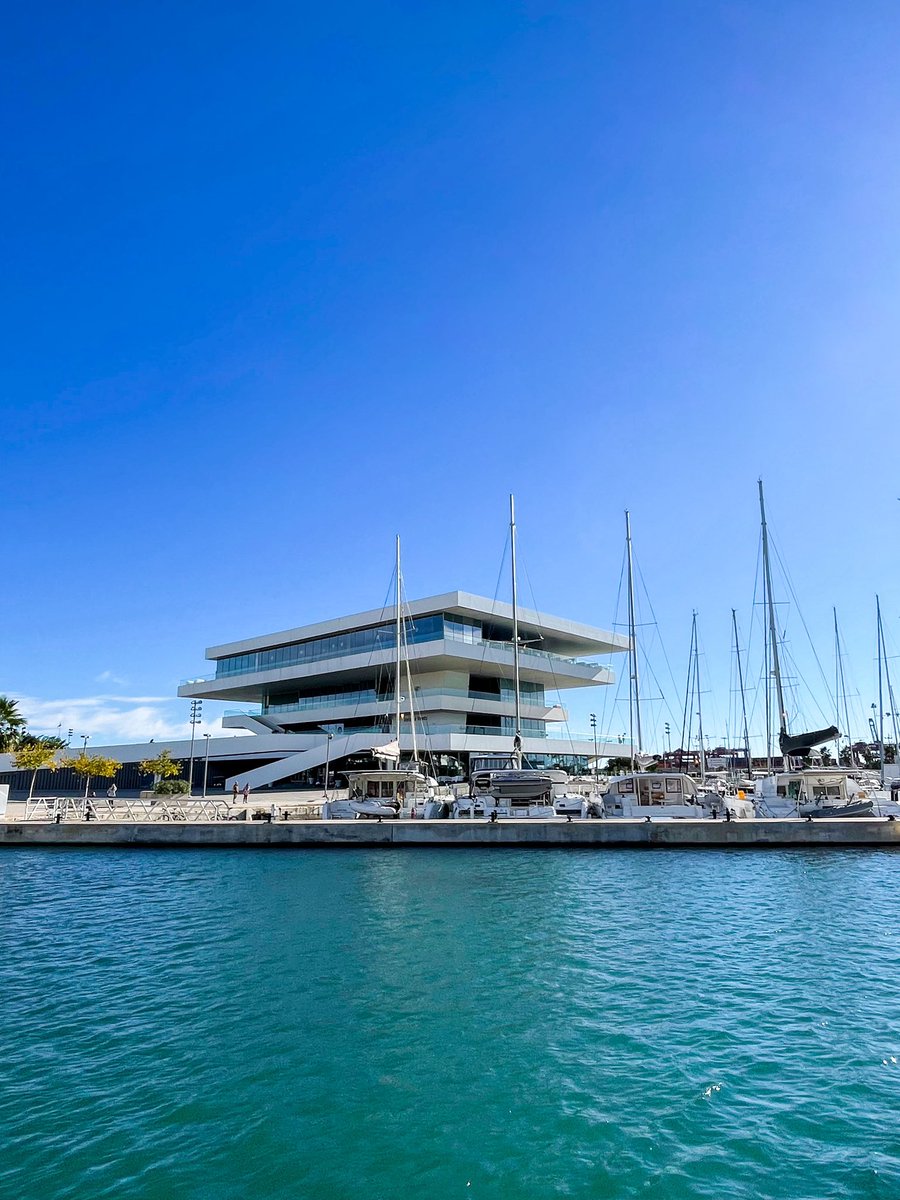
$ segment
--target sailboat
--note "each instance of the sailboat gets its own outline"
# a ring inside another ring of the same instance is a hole
[[[837,726],[805,733],[791,734],[789,730],[782,680],[769,553],[768,532],[762,479],[758,482],[761,523],[765,599],[768,621],[768,635],[779,716],[779,748],[783,757],[783,769],[758,781],[755,793],[762,810],[773,816],[797,815],[812,818],[865,817],[874,815],[874,803],[845,770],[838,768],[792,768],[791,758],[808,756],[812,749],[828,741],[840,739]]]
[[[562,771],[529,769],[523,765],[520,683],[520,642],[518,620],[515,500],[510,494],[510,524],[512,599],[512,637],[514,680],[514,736],[509,768],[472,771],[468,796],[459,797],[454,806],[454,817],[486,817],[492,820],[504,817],[549,819],[555,817],[554,795],[569,777]]]
[[[402,817],[437,817],[448,815],[448,806],[441,798],[442,790],[434,779],[423,770],[418,758],[409,659],[404,652],[402,601],[401,544],[397,534],[396,544],[395,679],[394,737],[391,741],[372,749],[372,755],[380,761],[377,768],[346,772],[349,796],[347,801],[334,801],[323,815],[326,819],[344,815],[367,819],[394,819]],[[413,743],[413,759],[408,765],[401,766],[400,737],[403,698],[401,689],[404,667],[410,701],[410,721]]]
[[[699,720],[700,782],[683,772],[668,770],[640,771],[638,767],[648,763],[642,752],[637,633],[634,597],[634,578],[630,515],[626,510],[626,540],[628,580],[629,638],[629,719],[633,733],[631,758],[633,767],[629,773],[611,779],[603,803],[604,816],[608,818],[653,820],[722,818],[727,819],[748,819],[756,815],[752,803],[739,795],[722,796],[707,782],[704,742],[700,701],[697,614],[693,614],[691,644],[685,700],[685,727],[689,729],[687,714],[696,699]]]

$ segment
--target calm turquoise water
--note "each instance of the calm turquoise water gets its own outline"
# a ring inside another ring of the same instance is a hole
[[[0,1197],[249,1198],[551,1197],[900,1197],[900,856],[882,852],[110,851],[0,851],[0,1130]]]

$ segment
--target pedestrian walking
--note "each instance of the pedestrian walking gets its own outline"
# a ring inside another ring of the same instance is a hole
[[[243,789],[243,798],[245,803],[247,803],[249,799],[249,795],[250,791],[249,784],[245,782]]]
[[[238,802],[239,790],[238,782],[234,781],[232,792],[233,796],[233,801],[235,804]]]

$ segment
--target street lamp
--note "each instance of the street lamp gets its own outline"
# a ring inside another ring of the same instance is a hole
[[[194,750],[195,728],[197,724],[202,724],[202,700],[195,699],[191,701],[190,712],[191,737],[190,742],[189,771],[189,795],[193,794],[193,772]]]
[[[204,765],[203,786],[202,796],[205,800],[207,796],[208,769],[210,748],[210,743],[211,733],[204,733],[203,736],[206,740],[206,745]]]
[[[85,785],[85,800],[88,796],[90,787],[91,777],[86,770],[85,775],[86,782]],[[87,745],[90,735],[80,735],[83,742],[83,749],[82,754],[86,759],[86,751]]]
[[[326,750],[325,775],[323,793],[323,798],[328,801],[328,785],[330,761],[330,743],[334,736],[333,732],[320,727],[327,737]]]
[[[598,767],[598,754],[597,731],[596,714],[590,713],[590,722],[592,730],[594,746],[594,773],[595,791],[599,790]]]
[[[670,724],[666,721],[664,728],[666,738],[667,746],[667,752],[671,755],[671,745],[670,728]]]

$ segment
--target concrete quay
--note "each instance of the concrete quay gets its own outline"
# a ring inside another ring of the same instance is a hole
[[[0,847],[125,847],[386,848],[417,847],[634,848],[638,849],[697,848],[761,849],[795,847],[900,847],[900,822],[884,818],[861,818],[811,821],[793,818],[725,822],[718,820],[674,820],[654,822],[627,820],[564,821],[504,820],[493,823],[482,820],[284,821],[272,822],[90,821],[84,822],[0,821]]]

